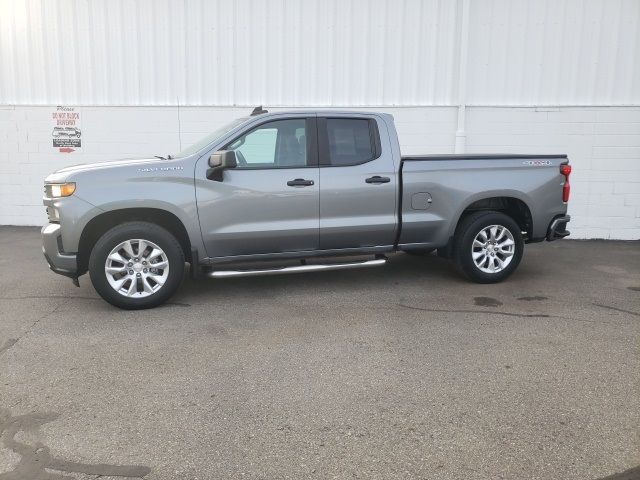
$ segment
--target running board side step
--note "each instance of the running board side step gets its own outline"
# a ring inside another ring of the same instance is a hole
[[[385,265],[388,259],[385,257],[366,261],[346,263],[325,264],[305,265],[287,267],[271,269],[253,270],[221,270],[209,272],[207,275],[213,278],[223,278],[249,276],[274,275],[294,273],[320,271],[341,270],[346,269],[372,267]]]

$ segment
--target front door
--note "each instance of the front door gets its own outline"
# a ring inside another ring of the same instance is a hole
[[[301,117],[268,121],[242,134],[226,145],[225,149],[236,151],[237,168],[225,170],[221,182],[210,180],[196,182],[197,188],[198,213],[204,242],[209,257],[219,257],[315,250],[319,248],[319,174],[317,164],[317,151],[315,118]]]

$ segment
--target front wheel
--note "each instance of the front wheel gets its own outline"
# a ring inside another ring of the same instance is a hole
[[[458,270],[469,279],[478,283],[494,283],[502,281],[514,272],[521,260],[524,248],[524,241],[519,226],[512,218],[502,213],[493,211],[483,211],[473,213],[464,218],[458,228],[454,239],[453,258]]]
[[[178,288],[183,278],[185,262],[183,250],[176,238],[164,228],[148,222],[130,222],[113,227],[102,236],[95,245],[91,253],[89,263],[89,273],[94,287],[103,299],[115,306],[125,309],[136,309],[153,308],[168,300]]]

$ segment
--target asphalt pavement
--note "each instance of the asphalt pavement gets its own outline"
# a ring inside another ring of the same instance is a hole
[[[640,479],[640,242],[566,240],[527,246],[522,264],[512,278],[498,285],[475,285],[460,278],[445,259],[397,254],[383,268],[267,277],[185,281],[177,295],[164,307],[143,311],[121,311],[100,300],[86,276],[80,278],[80,288],[49,271],[40,250],[39,229],[0,226],[0,480],[121,478],[170,479],[580,479]]]

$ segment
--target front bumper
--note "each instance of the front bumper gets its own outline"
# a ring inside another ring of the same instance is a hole
[[[553,219],[548,228],[546,239],[549,241],[551,241],[563,238],[569,235],[570,233],[566,228],[567,224],[570,220],[571,217],[568,215],[562,215]]]
[[[59,274],[73,278],[77,278],[77,255],[73,253],[65,253],[62,249],[61,232],[61,228],[59,224],[51,223],[44,226],[41,231],[43,243],[42,250],[51,270]]]

